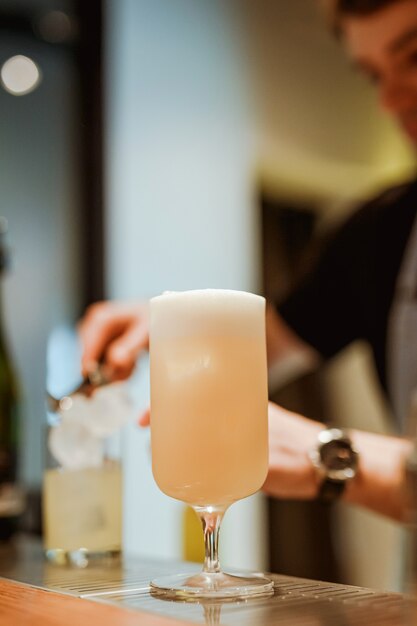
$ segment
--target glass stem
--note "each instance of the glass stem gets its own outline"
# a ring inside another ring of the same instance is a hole
[[[221,571],[218,555],[218,550],[220,526],[225,512],[225,508],[207,507],[208,508],[198,507],[193,507],[199,517],[202,524],[204,534],[205,556],[203,568],[203,572],[208,573],[217,573]]]

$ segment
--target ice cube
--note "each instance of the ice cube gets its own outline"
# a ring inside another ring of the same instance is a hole
[[[114,383],[97,389],[92,396],[88,397],[81,394],[74,394],[71,398],[72,402],[67,404],[67,408],[61,411],[59,423],[51,429],[48,443],[50,451],[54,457],[63,467],[75,469],[100,465],[103,459],[104,439],[116,433],[134,416],[134,411],[128,391],[125,383]]]
[[[61,419],[60,423],[52,428],[49,434],[48,443],[49,450],[55,459],[66,469],[80,469],[88,467],[95,467],[100,466],[103,460],[103,456],[104,444],[102,440],[92,434],[79,419],[66,416]]]
[[[85,416],[85,426],[91,434],[97,437],[107,437],[117,432],[129,421],[135,416],[135,413],[127,387],[126,383],[114,383],[97,389],[92,396],[87,399],[87,404],[78,406]],[[72,410],[78,409],[75,403]]]

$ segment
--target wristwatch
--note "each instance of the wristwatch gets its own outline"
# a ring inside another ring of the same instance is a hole
[[[358,453],[354,448],[351,440],[347,431],[342,429],[327,427],[319,433],[318,440],[316,447],[310,451],[309,456],[321,480],[318,496],[319,501],[328,503],[334,501],[342,495],[348,481],[354,478],[357,473],[358,463]]]

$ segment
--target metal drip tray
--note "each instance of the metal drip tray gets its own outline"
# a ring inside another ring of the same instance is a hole
[[[404,597],[399,594],[383,593],[361,588],[317,582],[274,575],[276,591],[272,597],[236,601],[218,602],[212,601],[186,602],[170,601],[151,596],[148,592],[142,593],[131,592],[117,593],[110,596],[89,596],[97,599],[128,608],[161,614],[183,620],[210,625],[219,624],[234,626],[395,626],[407,624],[417,624],[406,619],[412,607],[407,607]]]
[[[275,594],[269,597],[235,601],[171,601],[152,596],[149,589],[149,580],[162,574],[199,571],[199,566],[187,563],[176,563],[136,558],[125,558],[120,561],[78,569],[53,565],[43,560],[39,545],[18,546],[6,559],[4,554],[0,554],[0,576],[43,589],[122,607],[153,613],[191,622],[210,625],[257,626],[417,626],[417,604],[407,600],[400,594],[382,592],[356,587],[320,582],[272,574],[275,584]]]

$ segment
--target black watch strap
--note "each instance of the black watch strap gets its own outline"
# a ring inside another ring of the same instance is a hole
[[[319,502],[324,503],[331,503],[340,498],[344,490],[346,485],[346,481],[335,480],[327,478],[322,483],[319,490],[317,498]]]

